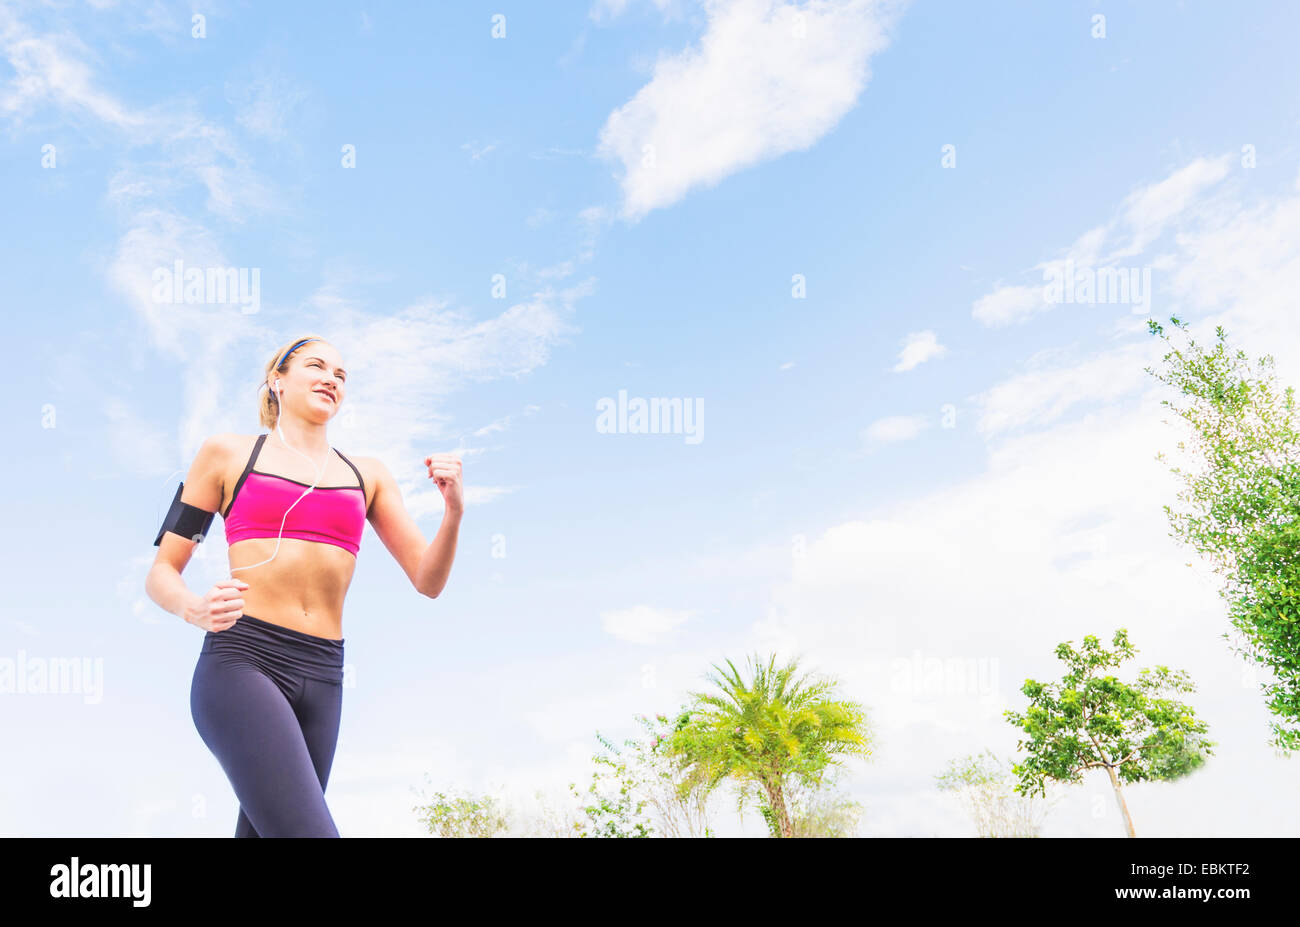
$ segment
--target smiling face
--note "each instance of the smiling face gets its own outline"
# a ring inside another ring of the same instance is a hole
[[[280,380],[280,394],[283,412],[297,415],[311,422],[324,423],[336,414],[344,398],[347,375],[338,352],[326,342],[312,341],[303,345],[290,357],[286,373],[272,372],[267,383],[273,390],[276,377]]]

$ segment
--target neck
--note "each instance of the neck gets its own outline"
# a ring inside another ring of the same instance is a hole
[[[271,428],[271,437],[278,442],[281,441],[280,432],[290,448],[304,453],[318,461],[329,453],[330,449],[325,424],[311,423],[298,418],[286,416],[281,418],[277,427]]]

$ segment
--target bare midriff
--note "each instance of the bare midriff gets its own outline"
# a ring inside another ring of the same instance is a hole
[[[244,593],[242,613],[307,634],[333,640],[342,640],[342,613],[344,601],[356,564],[355,555],[337,545],[282,537],[276,554],[276,537],[244,539],[228,546],[228,557],[233,577],[249,584]],[[258,563],[245,571],[234,568]],[[274,554],[269,563],[260,563]]]

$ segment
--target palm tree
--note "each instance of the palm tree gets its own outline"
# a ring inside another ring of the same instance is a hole
[[[694,702],[686,711],[689,720],[674,733],[670,749],[711,788],[727,777],[746,783],[755,782],[764,794],[760,806],[774,836],[792,837],[793,827],[786,797],[793,781],[809,786],[820,786],[827,768],[839,754],[870,756],[870,734],[861,705],[831,698],[836,682],[806,675],[795,680],[796,660],[777,668],[775,654],[765,664],[752,658],[752,681],[745,682],[729,659],[730,673],[715,665],[719,675],[707,677],[718,686],[722,694],[691,692]]]

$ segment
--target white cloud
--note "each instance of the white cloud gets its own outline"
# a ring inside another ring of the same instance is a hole
[[[197,102],[180,100],[141,109],[132,108],[98,86],[89,62],[93,54],[74,36],[65,33],[36,35],[0,6],[0,52],[14,70],[14,76],[0,92],[0,115],[19,122],[39,105],[55,107],[62,117],[83,124],[88,132],[107,127],[127,149],[160,148],[155,160],[125,164],[110,183],[110,201],[119,206],[144,207],[139,201],[154,197],[153,208],[164,206],[157,198],[174,196],[196,180],[208,191],[207,208],[224,219],[237,222],[280,205],[229,132],[198,115]]]
[[[922,416],[892,416],[876,420],[863,431],[863,438],[876,442],[895,442],[909,440],[920,434],[928,425],[927,419]]]
[[[902,372],[913,369],[922,363],[930,359],[944,356],[948,349],[944,346],[939,344],[935,332],[931,330],[909,333],[906,337],[897,363],[892,369],[896,372]]]
[[[89,51],[74,35],[66,34],[37,36],[30,33],[12,13],[0,6],[0,50],[14,71],[14,75],[0,94],[0,113],[19,120],[41,104],[53,104],[77,119],[86,116],[121,130],[138,131],[147,129],[152,121],[146,116],[130,111],[119,101],[95,87],[90,68],[80,59],[91,56]]]
[[[450,451],[449,415],[432,411],[446,406],[446,397],[469,383],[523,374],[546,363],[552,346],[577,328],[571,322],[576,303],[591,292],[595,283],[590,278],[565,289],[544,288],[495,316],[475,321],[466,310],[454,309],[446,302],[426,302],[380,316],[361,311],[338,290],[332,290],[328,304],[320,308],[315,325],[342,353],[352,382],[345,404],[353,406],[351,414],[338,413],[345,440],[355,453],[377,456],[385,462],[398,481],[408,509],[415,517],[442,511],[441,494],[431,485],[422,461],[432,451]],[[467,503],[486,503],[518,488],[513,486],[477,487],[467,472],[465,486]]]
[[[602,628],[614,637],[633,643],[648,644],[660,641],[685,622],[692,612],[655,608],[645,605],[639,605],[627,609],[606,611],[601,614]]]
[[[503,431],[508,427],[510,416],[506,416],[482,427],[474,431],[473,436],[478,437],[483,436],[498,431]]]
[[[540,268],[537,273],[540,279],[562,279],[572,274],[575,270],[574,261],[568,260],[552,266]]]
[[[1048,307],[1043,286],[1016,285],[1001,287],[979,298],[973,305],[972,317],[983,324],[991,326],[1000,325],[1019,320]]]
[[[895,3],[880,4],[865,0],[830,0],[798,6],[770,0],[705,0],[708,24],[698,46],[658,59],[652,79],[631,100],[611,113],[600,132],[598,154],[622,163],[623,218],[638,219],[653,209],[673,204],[693,188],[714,185],[728,175],[763,160],[810,147],[833,128],[855,104],[869,77],[868,59],[888,45],[886,31],[903,7]]]
[[[1109,268],[1132,273],[1144,268],[1115,265],[1118,259],[1137,255],[1162,236],[1172,223],[1193,213],[1204,213],[1208,207],[1200,200],[1227,176],[1232,155],[1227,154],[1213,158],[1198,158],[1164,179],[1138,188],[1125,197],[1113,221],[1086,231],[1059,257],[1039,262],[1028,272],[1038,280],[1035,284],[1000,286],[976,300],[972,307],[972,318],[988,327],[1021,322],[1056,305],[1048,296],[1047,287],[1052,280],[1068,280],[1071,274],[1089,273]],[[1147,260],[1144,267],[1156,270],[1164,267],[1168,255]],[[1145,306],[1138,304],[1137,309],[1146,314],[1152,297],[1148,291]],[[1103,257],[1102,253],[1107,242],[1116,241],[1114,248]]]
[[[1161,345],[1150,339],[1095,354],[1085,360],[1062,364],[1059,351],[1044,352],[1026,362],[1029,369],[999,382],[974,398],[980,410],[977,426],[980,433],[989,436],[1008,430],[1028,426],[1044,426],[1057,420],[1069,410],[1082,404],[1113,401],[1141,389],[1149,378],[1142,367],[1159,359]]]
[[[1132,238],[1128,245],[1110,255],[1110,259],[1139,253],[1160,236],[1169,224],[1207,191],[1226,177],[1233,155],[1227,154],[1214,158],[1198,158],[1163,180],[1133,192],[1124,201],[1121,221]]]
[[[589,17],[595,22],[606,22],[622,16],[636,0],[595,0],[589,11]],[[675,19],[682,15],[681,7],[686,0],[648,0],[665,19]]]

